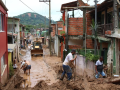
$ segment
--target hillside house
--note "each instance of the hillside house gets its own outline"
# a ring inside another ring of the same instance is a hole
[[[120,8],[119,1],[115,0],[114,1],[110,0],[106,0],[100,4],[98,4],[97,11],[97,26],[98,24],[97,31],[97,46],[99,53],[100,56],[103,56],[104,60],[104,64],[107,64],[110,72],[111,72],[114,74],[120,74],[120,55],[119,50],[120,52],[120,42],[119,40],[120,36],[119,27],[120,29],[119,20],[120,14],[119,16]],[[75,41],[71,46],[69,42],[71,42],[71,41],[70,37],[75,38],[76,35],[77,39],[79,36],[79,39],[77,40],[83,40],[81,41],[82,43],[84,45],[78,44],[76,44],[80,46],[79,47],[75,46],[74,49],[80,48],[84,48],[86,53],[90,50],[92,51],[93,50],[94,52],[94,33],[92,29],[91,30],[92,19],[94,22],[95,18],[95,11],[92,7],[87,5],[88,4],[83,3],[83,1],[82,0],[78,0],[79,6],[80,7],[77,7],[77,0],[76,2],[66,3],[68,4],[63,4],[61,8],[61,12],[63,13],[63,21],[65,24],[65,32],[68,33],[68,37],[65,38],[68,38],[68,43],[69,44],[65,46],[66,50],[68,45],[69,46],[68,49],[73,49],[71,48],[75,45]],[[83,18],[74,18],[74,14],[73,13],[73,18],[69,17],[67,12],[71,10],[74,10],[78,8],[80,9],[83,11]],[[89,6],[90,9],[91,7],[91,9],[87,10]],[[67,43],[67,40],[64,42]],[[78,25],[75,23],[79,23]],[[76,6],[77,8],[75,8]],[[78,29],[75,29],[76,28]],[[84,47],[81,47],[82,46]]]
[[[64,4],[62,4],[61,9],[62,15],[64,26],[64,30],[66,34],[65,41],[65,47],[62,51],[65,49],[67,50],[67,54],[70,50],[71,49],[83,49],[87,50],[85,51],[86,53],[88,49],[89,50],[94,49],[94,46],[93,41],[91,37],[92,33],[92,31],[89,27],[91,23],[92,19],[91,21],[89,14],[86,14],[86,12],[87,12],[94,8],[95,7],[90,6],[82,1],[83,0],[78,0],[78,2],[76,1]],[[75,18],[74,16],[74,10],[75,10],[79,9],[77,8],[78,6],[80,10],[83,11],[83,17]],[[67,13],[70,11],[72,11],[73,12],[72,16]],[[63,58],[63,53],[62,56]]]
[[[8,43],[8,62],[10,66],[11,61],[12,63],[15,58],[16,56],[16,58],[19,62],[19,54],[20,40],[20,35],[19,24],[20,20],[17,18],[8,17],[7,27],[7,31]]]
[[[97,18],[98,22],[97,21],[98,25],[97,31],[98,35],[98,40],[100,41],[100,45],[99,45],[101,53],[100,51],[100,53],[103,57],[107,57],[105,58],[104,59],[104,63],[106,63],[108,65],[109,69],[109,71],[113,73],[114,74],[118,74],[119,76],[120,72],[120,52],[119,54],[120,48],[120,23],[119,25],[120,21],[119,22],[120,14],[120,6],[119,2],[116,2],[119,0],[105,0],[104,2],[99,5],[98,6]],[[91,19],[94,19],[94,10],[92,10],[89,14],[91,15]],[[104,54],[106,53],[107,55]],[[114,69],[111,69],[112,68]]]

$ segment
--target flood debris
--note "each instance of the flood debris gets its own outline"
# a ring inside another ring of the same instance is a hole
[[[120,86],[120,77],[118,78],[114,78],[109,81],[111,83],[115,84],[119,84]]]

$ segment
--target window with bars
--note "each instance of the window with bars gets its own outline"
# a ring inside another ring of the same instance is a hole
[[[3,31],[4,31],[4,16],[0,11],[0,32]]]

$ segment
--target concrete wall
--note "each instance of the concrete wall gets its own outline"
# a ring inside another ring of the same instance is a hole
[[[95,70],[95,63],[91,61],[87,61],[87,63],[85,59],[83,56],[77,55],[76,64],[77,68],[76,66],[76,73],[79,75],[83,75],[84,73],[84,71],[86,71],[89,77],[90,76],[92,78],[95,76],[93,75]]]

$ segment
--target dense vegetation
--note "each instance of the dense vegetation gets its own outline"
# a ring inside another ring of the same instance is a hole
[[[26,30],[30,31],[30,30],[34,28],[34,29],[38,28],[42,28],[40,27],[44,28],[45,26],[45,19],[46,21],[46,27],[48,27],[49,23],[49,19],[44,17],[44,16],[41,15],[36,13],[29,12],[16,16],[15,17],[15,18],[19,18],[20,19],[20,23],[26,26]],[[51,21],[54,23],[55,23],[55,21]]]

